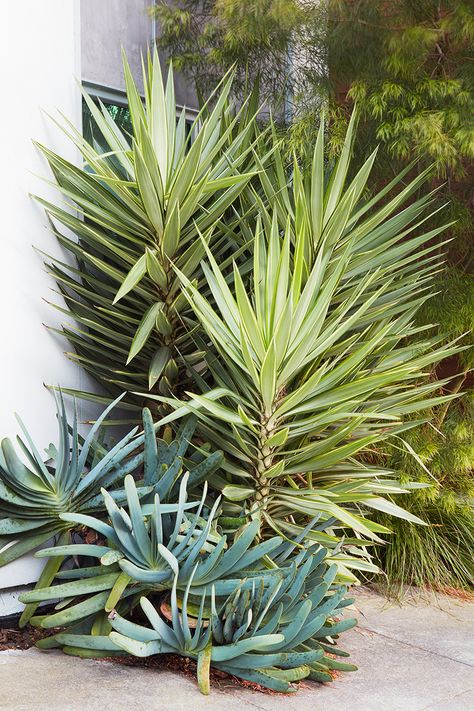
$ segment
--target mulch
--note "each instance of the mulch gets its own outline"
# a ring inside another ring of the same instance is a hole
[[[0,650],[15,649],[25,650],[33,647],[38,640],[46,636],[44,630],[40,630],[29,626],[24,629],[10,628],[0,628]]]

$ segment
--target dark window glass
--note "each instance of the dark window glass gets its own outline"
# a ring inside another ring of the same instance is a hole
[[[114,120],[117,125],[127,136],[133,136],[133,128],[129,109],[126,104],[117,104],[102,100],[101,102]],[[95,144],[100,146],[103,142],[103,137],[97,127],[87,104],[83,99],[82,106],[83,135],[86,140],[93,145]],[[185,123],[186,138],[190,134],[193,123],[192,120],[187,119]],[[178,121],[178,115],[175,120]]]
[[[125,105],[120,105],[104,101],[101,101],[119,128],[126,134],[132,135],[132,125],[129,108]],[[83,100],[82,105],[83,117],[83,134],[85,139],[90,143],[96,142],[100,145],[103,140],[103,138],[95,123],[87,103]]]

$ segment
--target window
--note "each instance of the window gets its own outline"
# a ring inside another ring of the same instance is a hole
[[[91,82],[84,81],[83,85],[86,90],[93,100],[97,102],[101,101],[120,129],[127,134],[132,135],[133,129],[130,114],[127,103],[127,98],[125,93],[118,90],[100,86]],[[90,143],[96,142],[100,145],[102,137],[96,126],[87,103],[83,99],[82,106],[83,136]],[[186,135],[188,135],[192,128],[193,122],[197,114],[196,110],[190,110],[186,109]],[[177,120],[183,108],[176,106]]]
[[[127,106],[119,105],[103,101],[103,104],[120,129],[126,133],[132,134],[132,125],[129,110]],[[94,122],[89,108],[83,99],[83,113],[82,117],[83,121],[83,134],[85,139],[91,144],[94,140],[100,143],[100,135]]]
[[[127,103],[127,98],[124,92],[104,87],[88,82],[83,82],[84,87],[93,100],[99,103],[100,100],[116,123],[121,130],[128,134],[132,135],[132,126],[130,114]],[[83,99],[82,104],[82,121],[84,138],[91,143],[95,141],[100,144],[102,137],[96,126],[87,103]]]

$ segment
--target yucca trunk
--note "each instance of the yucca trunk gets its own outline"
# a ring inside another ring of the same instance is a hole
[[[268,446],[267,442],[274,432],[275,428],[271,420],[271,415],[263,414],[261,419],[261,423],[256,464],[254,471],[255,485],[256,483],[254,500],[249,499],[249,507],[251,511],[258,509],[263,513],[266,509],[270,492],[269,482],[267,476],[274,463],[275,452],[273,447]]]

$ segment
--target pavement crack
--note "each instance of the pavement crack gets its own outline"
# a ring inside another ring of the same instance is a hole
[[[437,657],[449,660],[468,667],[469,668],[473,668],[474,664],[454,658],[448,655],[442,654],[437,652],[399,638],[378,631],[372,628],[359,626],[359,629],[367,631],[371,633],[415,649]]]
[[[239,695],[236,697],[244,703],[262,711],[267,711],[267,708],[259,705],[260,704],[255,703],[247,698],[242,697]]]

